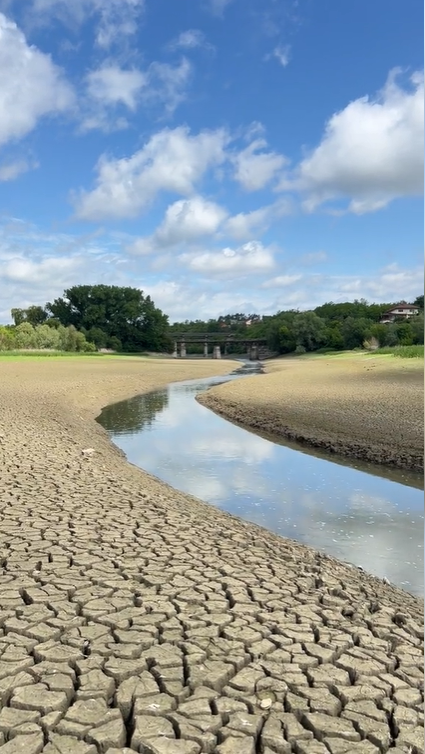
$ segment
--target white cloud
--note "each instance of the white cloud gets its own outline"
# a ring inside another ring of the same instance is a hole
[[[38,261],[20,256],[16,256],[2,264],[2,276],[6,281],[17,282],[25,282],[35,284],[42,282],[46,283],[47,281],[67,273],[71,270],[75,269],[76,261],[74,258],[59,257],[45,257]]]
[[[0,145],[23,137],[35,128],[39,119],[44,116],[60,114],[70,109],[74,102],[73,90],[64,77],[60,68],[53,63],[49,55],[43,53],[34,46],[29,46],[24,35],[15,24],[0,13]]]
[[[243,240],[266,230],[276,218],[292,213],[292,202],[285,200],[279,201],[269,205],[247,213],[241,212],[229,218],[225,223],[224,230],[232,237],[238,240]]]
[[[284,68],[288,65],[290,61],[290,56],[291,50],[289,45],[278,45],[273,49],[272,53],[268,54],[264,59],[267,60],[276,59]]]
[[[146,75],[134,68],[125,70],[116,65],[111,65],[106,65],[96,70],[89,72],[86,77],[87,91],[89,97],[106,105],[115,105],[119,103],[124,105],[133,112],[136,108],[141,89],[146,85]]]
[[[96,220],[114,218],[135,217],[148,206],[160,191],[164,191],[185,196],[193,193],[196,185],[210,167],[220,164],[224,159],[224,148],[229,138],[223,130],[211,131],[202,131],[192,137],[188,128],[182,126],[172,130],[165,129],[157,133],[138,151],[129,158],[111,159],[104,155],[98,162],[96,187],[90,192],[82,191],[75,197],[78,218],[86,220]]]
[[[192,67],[189,61],[184,57],[177,66],[166,63],[154,62],[149,66],[148,73],[148,86],[145,92],[145,102],[152,105],[159,104],[164,106],[167,114],[171,115],[179,104],[186,98],[186,87],[192,75]]]
[[[267,142],[260,138],[255,140],[246,148],[233,157],[233,161],[235,169],[234,179],[240,183],[245,190],[250,191],[255,191],[263,188],[274,179],[277,173],[286,164],[286,159],[281,155],[274,152],[263,151],[267,148]]]
[[[262,284],[262,288],[268,289],[269,288],[278,288],[285,287],[289,286],[302,279],[302,275],[295,274],[293,275],[282,275],[278,276],[266,281]]]
[[[189,199],[179,200],[168,207],[163,221],[152,236],[139,239],[134,243],[130,250],[136,254],[147,254],[159,249],[175,246],[182,243],[190,243],[202,237],[214,234],[227,215],[226,210],[213,202],[207,200],[200,196],[196,196]]]
[[[234,0],[207,0],[206,4],[206,8],[215,16],[222,17],[226,8]]]
[[[232,312],[237,311],[249,312],[258,311],[265,306],[263,295],[251,292],[236,290],[233,284],[227,290],[220,280],[220,291],[207,289],[196,281],[192,284],[186,275],[183,281],[162,281],[143,287],[161,309],[169,314],[171,321],[182,321],[201,318],[205,320]]]
[[[358,214],[375,211],[384,207],[397,197],[421,195],[423,191],[424,132],[423,73],[416,73],[410,78],[410,87],[402,88],[397,82],[398,71],[392,71],[384,88],[375,98],[363,97],[352,102],[343,110],[333,115],[328,122],[321,142],[308,157],[301,162],[293,176],[282,181],[281,189],[299,189],[306,194],[305,208],[311,212],[321,204],[330,200],[349,199],[348,211]]]
[[[123,234],[96,232],[79,237],[68,234],[47,233],[15,219],[0,229],[0,321],[10,321],[10,308],[44,303],[61,295],[64,289],[83,282],[138,286],[151,296],[156,304],[174,320],[205,319],[236,311],[255,312],[268,315],[285,308],[311,309],[327,300],[342,301],[363,297],[370,301],[392,301],[412,299],[420,293],[420,281],[423,276],[423,268],[404,268],[394,265],[368,271],[363,275],[348,274],[344,275],[312,274],[293,265],[285,270],[276,254],[275,281],[263,287],[262,283],[273,267],[272,250],[254,241],[239,248],[188,254],[183,258],[170,257],[165,273],[172,279],[161,279],[147,272],[145,261],[127,255],[124,248],[129,239]]]
[[[134,67],[125,69],[115,62],[106,62],[99,68],[88,73],[86,77],[86,94],[85,113],[82,124],[82,130],[100,129],[106,132],[126,128],[129,122],[123,117],[116,117],[114,109],[121,105],[134,113],[140,104],[146,107],[162,107],[167,115],[171,115],[177,107],[186,97],[186,88],[191,76],[192,68],[188,60],[183,59],[175,66],[165,63],[153,62],[144,72]]]
[[[251,241],[235,249],[227,247],[219,251],[209,251],[191,254],[187,253],[180,255],[179,260],[191,270],[209,276],[217,276],[221,277],[232,276],[239,273],[243,276],[255,273],[263,273],[273,268],[275,261],[271,250],[257,241]]]
[[[211,47],[211,45],[207,45],[204,33],[198,29],[189,29],[180,33],[176,39],[170,43],[169,48],[172,49],[193,49],[206,46]]]
[[[16,179],[20,175],[39,166],[37,164],[36,162],[31,163],[24,159],[20,159],[0,165],[0,181],[5,182],[10,181]]]
[[[235,239],[240,240],[251,237],[254,232],[264,231],[269,224],[271,213],[270,207],[263,207],[246,213],[242,212],[229,218],[225,225],[226,232]]]
[[[299,261],[302,264],[307,266],[328,261],[328,256],[326,252],[322,251],[314,252],[307,253],[302,256]]]
[[[135,34],[138,27],[138,23],[144,8],[145,0],[71,0],[33,0],[32,7],[35,22],[39,24],[54,19],[72,27],[79,26],[91,18],[96,18],[96,27],[95,40],[97,45],[102,48],[109,48],[115,43]]]

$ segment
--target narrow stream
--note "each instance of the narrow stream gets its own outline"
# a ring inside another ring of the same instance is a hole
[[[352,563],[419,596],[423,595],[424,576],[423,559],[423,496],[420,476],[365,466],[360,469],[342,461],[332,462],[325,457],[259,436],[230,423],[196,402],[195,396],[209,387],[259,371],[260,365],[246,363],[242,369],[228,376],[174,383],[167,388],[106,407],[98,418],[99,423],[107,430],[115,444],[124,451],[129,461],[168,483],[172,486],[279,534],[305,543],[345,561]]]

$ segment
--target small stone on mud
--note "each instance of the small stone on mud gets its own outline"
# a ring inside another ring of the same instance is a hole
[[[265,698],[261,700],[259,705],[261,709],[266,710],[270,709],[272,705],[272,699],[270,698]]]

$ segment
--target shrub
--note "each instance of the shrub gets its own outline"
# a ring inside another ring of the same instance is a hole
[[[373,336],[363,342],[363,346],[366,350],[371,351],[376,351],[379,347],[379,342],[376,337],[373,337]]]
[[[29,323],[23,322],[14,328],[14,342],[13,346],[19,349],[28,349],[36,347],[36,339],[34,327]]]
[[[387,347],[378,349],[375,353],[382,354],[390,354],[397,357],[402,358],[424,358],[424,345],[409,345],[407,346],[403,346]]]
[[[295,349],[295,353],[296,355],[300,355],[305,354],[307,350],[303,345],[299,344],[300,345],[297,345]]]

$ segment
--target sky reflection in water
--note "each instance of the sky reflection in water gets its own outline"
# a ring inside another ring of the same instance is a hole
[[[341,559],[353,563],[418,595],[423,595],[423,494],[420,490],[276,444],[227,422],[196,402],[193,397],[209,385],[225,381],[224,377],[173,384],[167,389],[149,395],[141,396],[105,408],[98,420],[109,431],[114,442],[126,453],[128,460],[175,487],[284,536],[296,539]]]

